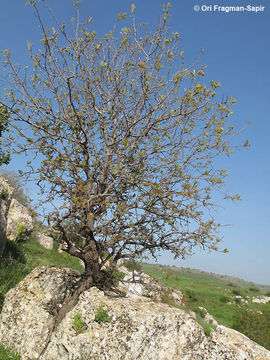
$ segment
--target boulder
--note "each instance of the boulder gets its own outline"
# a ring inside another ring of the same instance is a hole
[[[40,244],[41,245],[45,248],[50,250],[53,249],[53,239],[52,237],[47,235],[43,233],[39,233],[37,237]]]
[[[12,241],[16,240],[17,241],[24,241],[28,239],[33,229],[33,225],[32,218],[28,209],[17,201],[16,199],[12,199],[12,201],[8,212],[7,223],[6,234],[8,239]]]
[[[71,270],[52,267],[47,267],[43,266],[36,269],[30,274],[14,288],[9,291],[5,296],[4,306],[0,315],[0,343],[6,343],[8,347],[16,349],[21,355],[21,359],[39,359],[39,356],[50,337],[54,326],[54,322],[55,318],[54,313],[56,308],[61,305],[65,296],[69,294],[71,287],[78,277],[78,274]]]
[[[158,281],[149,276],[145,273],[136,271],[132,272],[128,270],[123,266],[122,266],[117,269],[125,274],[123,281],[120,280],[119,289],[127,293],[128,297],[131,294],[142,295],[152,299],[152,300],[162,302],[171,302],[175,303],[179,305],[184,305],[185,301],[184,296],[182,292],[178,290],[161,286]]]
[[[124,297],[118,297],[114,294],[105,293],[93,287],[82,293],[78,302],[72,310],[68,312],[60,324],[56,328],[54,318],[54,310],[62,304],[63,300],[78,279],[77,273],[71,270],[44,266],[36,269],[6,295],[0,319],[0,341],[17,351],[21,356],[21,360],[49,360],[53,359],[70,360],[84,359],[103,360],[135,360],[139,359],[148,360],[270,360],[270,352],[236,331],[219,325],[216,331],[212,331],[210,337],[206,337],[202,328],[190,315],[183,310],[160,303],[155,302],[148,298],[135,295]],[[98,322],[94,319],[102,304],[110,319],[109,322]],[[84,325],[78,330],[74,324],[74,319],[79,315]]]
[[[8,184],[6,180],[1,177],[0,178],[0,258],[2,255],[5,247],[6,241],[6,233],[7,219],[8,213],[12,198],[13,188]]]

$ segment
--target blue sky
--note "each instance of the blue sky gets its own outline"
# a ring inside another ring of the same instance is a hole
[[[159,263],[198,268],[207,271],[236,276],[259,283],[270,284],[270,239],[269,235],[270,203],[269,177],[270,173],[270,149],[269,145],[270,125],[269,111],[270,85],[270,45],[269,41],[270,27],[270,4],[265,0],[225,0],[216,1],[204,0],[172,0],[171,16],[169,25],[172,31],[178,31],[181,37],[181,46],[185,53],[187,66],[196,60],[202,46],[205,52],[199,63],[207,65],[206,80],[220,81],[222,85],[220,95],[231,95],[238,100],[234,108],[233,120],[237,128],[243,128],[249,119],[253,122],[239,135],[239,141],[250,140],[251,144],[250,150],[237,153],[229,159],[220,159],[220,166],[228,168],[230,173],[227,188],[230,192],[241,193],[243,200],[237,205],[227,202],[223,203],[217,215],[218,220],[224,224],[233,224],[222,229],[224,246],[230,250],[228,254],[211,253],[198,251],[193,257],[184,261],[179,259],[174,261],[170,255],[165,253],[160,258]],[[32,9],[22,0],[14,0],[1,2],[0,25],[0,49],[12,49],[13,57],[17,63],[26,64],[27,49],[26,42],[28,40],[38,47],[40,31]],[[110,30],[114,20],[119,12],[125,12],[131,4],[125,0],[82,0],[81,13],[83,17],[93,17],[95,30],[100,34]],[[148,22],[154,25],[158,24],[162,1],[158,0],[135,1],[137,22]],[[49,4],[53,9],[59,19],[67,21],[74,15],[70,0],[48,0]],[[246,6],[247,4],[265,7],[264,11],[254,12],[232,12],[214,11],[214,5],[227,6]],[[194,5],[212,5],[212,11],[194,11]],[[6,169],[18,169],[22,159],[12,161]],[[36,190],[32,189],[33,196]]]

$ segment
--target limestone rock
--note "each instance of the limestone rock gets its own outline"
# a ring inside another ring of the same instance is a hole
[[[259,297],[254,297],[252,300],[252,302],[256,303],[260,303],[265,304],[269,302],[270,302],[270,297],[268,296],[261,296]]]
[[[0,316],[0,343],[4,343],[10,347],[15,348],[21,355],[21,359],[27,359],[32,360],[39,359],[40,354],[50,337],[50,333],[54,326],[54,311],[56,307],[61,305],[66,294],[69,294],[71,286],[78,277],[77,273],[67,269],[43,266],[36,269],[15,287],[6,294],[3,307]]]
[[[160,303],[154,302],[148,298],[138,296],[118,297],[104,293],[94,287],[82,293],[76,306],[67,314],[58,327],[54,329],[54,309],[62,303],[65,295],[69,293],[71,287],[78,279],[77,273],[67,269],[62,269],[55,267],[41,267],[36,269],[6,295],[2,312],[0,316],[0,341],[19,352],[22,360],[53,360],[57,359],[66,360],[88,359],[95,360],[135,360],[139,359],[148,360],[270,360],[270,352],[236,331],[222,326],[217,326],[217,331],[213,331],[210,337],[206,337],[202,328],[189,314],[182,310]],[[95,322],[95,316],[101,303],[112,321],[104,323]],[[77,332],[73,327],[74,316],[79,313],[84,322],[84,328],[83,332]]]
[[[12,199],[8,214],[7,223],[6,233],[9,240],[14,240],[23,241],[27,240],[29,236],[33,229],[33,225],[32,218],[27,208],[19,203],[16,199]]]
[[[167,301],[171,301],[180,305],[184,305],[184,297],[181,291],[174,289],[163,287],[154,279],[144,273],[140,273],[135,271],[134,273],[128,270],[123,266],[118,268],[119,271],[125,273],[125,276],[123,280],[119,285],[119,289],[126,292],[128,296],[130,294],[141,295],[146,296],[156,301],[166,302]]]
[[[38,240],[41,245],[45,248],[50,250],[53,249],[53,239],[52,237],[47,235],[43,233],[39,233],[38,236]]]
[[[1,177],[0,178],[0,258],[2,255],[5,247],[6,241],[6,232],[7,218],[9,209],[11,202],[12,197],[13,189],[7,182],[6,180]]]
[[[204,317],[203,318],[205,322],[206,320],[206,322],[215,326],[219,325],[218,324],[214,317],[210,314],[208,313],[207,309],[204,309],[206,308],[200,306],[199,309],[204,313]]]

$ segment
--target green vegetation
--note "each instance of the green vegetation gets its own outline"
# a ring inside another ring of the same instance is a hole
[[[82,332],[86,329],[86,326],[82,318],[80,313],[79,312],[75,314],[73,323],[72,324],[73,329],[77,332],[75,333],[78,334]]]
[[[12,351],[7,348],[3,345],[0,344],[0,360],[20,360],[20,356],[16,354]]]
[[[111,322],[111,319],[108,314],[107,311],[103,310],[103,304],[100,304],[97,312],[94,319],[96,322],[101,323]]]
[[[157,279],[162,285],[182,291],[184,294],[186,304],[185,306],[186,310],[193,310],[197,315],[197,321],[203,326],[206,335],[209,335],[211,330],[214,326],[205,322],[203,312],[199,307],[203,307],[216,319],[218,323],[237,330],[244,334],[266,348],[270,350],[270,304],[258,304],[251,301],[251,297],[270,294],[269,286],[253,284],[236,278],[204,272],[199,270],[147,264],[141,264],[143,271]],[[167,304],[175,306],[168,296],[162,300]],[[248,304],[243,303],[241,299],[242,297]]]
[[[268,306],[263,309],[259,310],[251,310],[247,308],[242,308],[234,315],[233,320],[233,328],[244,334],[254,341],[265,347],[266,349],[270,349],[270,307]]]
[[[53,250],[48,250],[41,246],[37,240],[37,233],[38,229],[36,228],[28,241],[24,243],[19,243],[8,241],[7,242],[3,256],[0,263],[0,310],[1,312],[5,294],[35,268],[42,265],[53,265],[63,267],[68,267],[80,272],[84,271],[78,259],[71,256],[65,252],[59,253],[58,248],[59,244],[55,242]]]

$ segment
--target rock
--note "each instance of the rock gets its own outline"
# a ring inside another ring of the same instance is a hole
[[[24,241],[28,239],[30,234],[33,229],[33,225],[32,218],[28,209],[24,206],[19,203],[16,199],[12,199],[8,214],[7,221],[7,226],[6,230],[7,238],[12,241],[15,240],[20,241]]]
[[[38,241],[44,248],[49,249],[53,249],[53,239],[52,237],[47,235],[43,233],[39,233],[37,237],[38,237]]]
[[[154,279],[144,273],[140,273],[135,271],[134,274],[123,266],[118,268],[119,271],[125,273],[125,276],[123,280],[119,285],[119,289],[127,293],[127,295],[131,294],[140,295],[146,296],[156,301],[166,302],[170,301],[178,304],[179,305],[184,305],[184,297],[181,291],[175,289],[163,287]]]
[[[54,328],[54,308],[61,305],[66,294],[68,294],[72,285],[77,281],[78,275],[71,270],[52,267],[41,267],[36,269],[6,295],[0,319],[0,341],[19,352],[22,360],[50,360],[54,359],[69,360],[89,359],[96,360],[138,360],[259,360],[270,360],[270,352],[236,331],[219,325],[216,331],[212,331],[210,337],[206,337],[202,328],[189,314],[182,310],[138,296],[122,297],[107,294],[93,287],[81,294],[78,302],[72,310],[68,312],[58,327]],[[112,321],[99,323],[94,320],[101,303]],[[74,329],[74,317],[79,313],[84,323],[82,331]]]
[[[58,253],[62,253],[63,251],[67,250],[68,247],[66,243],[60,243],[58,249]]]
[[[261,297],[252,298],[252,302],[256,303],[260,303],[265,304],[269,302],[270,302],[270,297],[266,296],[259,296]]]
[[[78,274],[68,269],[64,269],[52,267],[47,267],[43,266],[36,269],[30,274],[14,288],[9,291],[5,296],[4,305],[0,317],[0,343],[5,343],[10,347],[14,347],[21,355],[21,359],[27,359],[32,360],[39,359],[39,355],[50,337],[50,333],[54,326],[54,310],[56,306],[60,306],[66,294],[68,294],[72,285],[77,280]]]
[[[218,324],[214,317],[210,314],[208,313],[207,309],[204,309],[206,308],[200,306],[199,309],[204,313],[204,317],[203,318],[205,322],[206,320],[206,322],[215,326],[219,325]]]
[[[7,218],[9,209],[11,202],[12,197],[13,189],[7,182],[6,180],[1,177],[0,178],[0,258],[2,255],[5,247],[6,241],[6,232]]]

